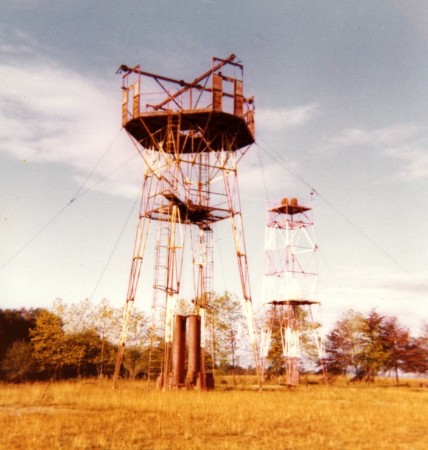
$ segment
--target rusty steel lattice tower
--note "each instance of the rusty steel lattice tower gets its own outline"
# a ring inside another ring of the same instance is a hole
[[[225,59],[213,58],[211,69],[191,82],[171,78],[142,71],[139,66],[131,68],[122,65],[119,70],[123,75],[122,124],[144,160],[145,168],[140,209],[122,330],[114,378],[115,384],[119,374],[133,305],[146,248],[151,243],[148,239],[150,225],[154,219],[157,224],[153,294],[153,319],[152,336],[162,339],[164,344],[159,381],[163,389],[186,385],[204,388],[206,384],[205,361],[205,313],[212,298],[213,246],[212,242],[213,224],[224,219],[230,219],[242,289],[243,301],[256,367],[259,363],[240,202],[237,179],[237,163],[254,141],[254,103],[252,98],[245,98],[243,92],[243,67],[233,54]],[[193,271],[193,310],[186,316],[177,314],[176,306],[181,290],[185,248],[190,248],[193,268],[186,270],[186,275]],[[187,377],[184,371],[187,353]]]
[[[276,339],[280,340],[285,364],[288,385],[299,385],[299,361],[301,357],[300,341],[302,332],[308,333],[321,360],[322,344],[320,332],[320,322],[315,320],[312,306],[321,304],[316,299],[317,294],[316,290],[318,277],[317,272],[315,253],[317,248],[313,238],[313,221],[311,217],[311,208],[303,205],[295,198],[283,198],[280,203],[269,208],[266,226],[265,247],[265,266],[264,289],[265,303],[270,307],[268,325],[261,331],[261,358],[264,366],[268,355],[271,343],[276,332]]]

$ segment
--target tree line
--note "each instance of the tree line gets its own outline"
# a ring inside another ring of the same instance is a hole
[[[67,308],[61,301],[57,301],[51,310],[41,309],[0,310],[0,378],[6,381],[17,382],[32,380],[39,380],[99,376],[111,374],[114,359],[115,347],[110,336],[104,329],[108,323],[112,324],[118,317],[118,313],[105,302],[94,309],[88,301]]]
[[[362,380],[372,383],[377,375],[394,375],[398,384],[400,374],[415,374],[420,375],[428,373],[428,322],[423,323],[420,336],[412,336],[408,328],[402,325],[395,316],[382,315],[373,310],[366,315],[349,309],[337,322],[327,336],[325,344],[325,365],[328,372],[332,374],[341,374],[347,376],[353,381]]]
[[[107,299],[96,305],[87,300],[70,306],[58,299],[50,309],[10,309],[0,310],[0,379],[9,382],[18,382],[38,380],[102,377],[111,377],[114,371],[115,359],[121,328],[122,311],[111,306]],[[330,375],[343,375],[354,380],[374,381],[375,376],[393,374],[398,380],[400,373],[428,374],[428,323],[423,324],[420,336],[414,337],[395,317],[382,315],[373,310],[366,315],[349,309],[335,324],[325,338],[324,357],[320,360],[309,337],[302,336],[302,371],[307,367],[323,367]],[[209,370],[226,374],[248,373],[248,368],[242,367],[252,359],[247,356],[246,327],[239,300],[234,294],[226,293],[213,295],[211,306],[207,311],[207,332],[206,351]],[[146,314],[134,307],[123,361],[122,376],[131,378],[146,377],[150,375],[149,361],[161,358],[162,340],[159,336],[154,340],[150,333],[150,322]],[[285,369],[281,344],[273,342],[267,359],[266,376],[279,376]],[[178,305],[184,315],[188,312],[189,305],[183,301]]]
[[[87,300],[76,304],[68,305],[58,299],[50,309],[10,309],[0,310],[0,380],[11,382],[58,379],[101,377],[111,377],[114,372],[115,360],[122,322],[122,310],[111,306],[107,299],[96,305]],[[221,295],[214,294],[211,308],[207,312],[207,359],[212,368],[221,372],[234,371],[239,365],[239,349],[243,340],[241,336],[243,320],[240,302],[236,296],[226,292]],[[146,314],[137,308],[133,308],[122,367],[122,376],[133,378],[149,376],[149,359],[160,361],[163,343],[160,336],[150,336],[150,321]],[[191,306],[180,300],[178,307],[181,314],[188,314]],[[156,370],[152,370],[152,375],[156,376]]]

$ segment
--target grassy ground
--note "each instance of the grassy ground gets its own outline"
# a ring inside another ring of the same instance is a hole
[[[249,382],[239,385],[240,389],[228,390],[230,379],[218,384],[222,388],[212,392],[190,392],[184,391],[162,392],[148,388],[144,382],[121,382],[118,389],[113,390],[110,382],[68,382],[48,384],[0,385],[0,449],[217,449],[393,449],[426,450],[428,446],[428,390],[415,382],[411,385],[396,387],[390,384],[363,385],[346,385],[338,383],[332,386],[306,384],[296,389],[276,389],[269,387],[262,391],[252,390]]]

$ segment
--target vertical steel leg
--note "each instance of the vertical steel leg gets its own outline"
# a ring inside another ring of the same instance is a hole
[[[252,304],[248,267],[247,255],[246,251],[239,193],[238,187],[236,170],[224,170],[223,175],[226,195],[227,195],[232,231],[239,270],[244,303],[244,311],[247,321],[250,342],[252,347],[258,382],[260,389],[262,382],[261,377],[259,351],[258,346],[256,329]]]

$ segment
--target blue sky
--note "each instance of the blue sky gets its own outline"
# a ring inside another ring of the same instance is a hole
[[[144,165],[120,125],[121,79],[115,72],[120,64],[139,65],[145,70],[190,81],[210,67],[211,57],[236,53],[245,66],[245,93],[256,98],[256,142],[242,161],[239,174],[254,303],[261,302],[264,224],[267,201],[287,196],[310,198],[311,188],[316,190],[313,203],[320,278],[320,296],[327,325],[333,323],[342,311],[352,308],[366,312],[375,307],[381,313],[394,314],[417,333],[422,320],[428,320],[428,241],[426,237],[428,181],[428,127],[427,123],[428,77],[428,5],[422,1],[407,0],[358,2],[273,0],[267,1],[166,1],[86,1],[18,0],[14,2],[0,1],[0,205],[0,308],[50,306],[57,296],[72,304],[90,296],[95,301],[105,298],[120,306],[125,300],[137,212],[134,208]],[[231,250],[229,227],[221,225],[217,233],[217,289],[239,292],[236,276],[225,276]],[[150,283],[142,280],[137,303],[149,305],[152,296],[144,295]]]

